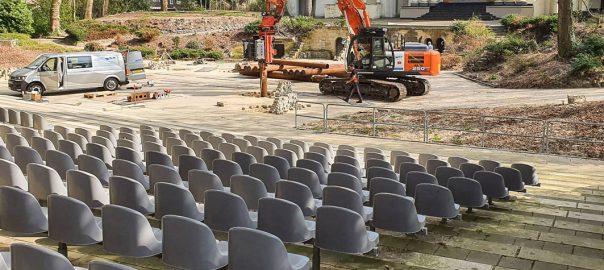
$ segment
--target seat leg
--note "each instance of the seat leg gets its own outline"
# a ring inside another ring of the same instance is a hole
[[[66,258],[68,257],[68,253],[67,244],[65,243],[59,243],[58,246],[58,253],[59,253],[66,257]]]
[[[378,257],[379,255],[379,249],[380,248],[376,247],[374,248],[370,251],[367,254],[374,257]]]
[[[446,218],[442,218],[440,223],[443,224],[447,224],[448,223],[448,219]]]
[[[313,251],[312,266],[312,270],[320,270],[320,248],[315,245],[313,245]]]
[[[468,207],[466,213],[473,213],[473,208],[472,207]]]
[[[420,231],[420,233],[424,235],[425,236],[429,235],[428,234],[428,229],[427,227],[423,227]]]
[[[488,204],[490,205],[494,205],[493,200],[490,196],[488,199]]]

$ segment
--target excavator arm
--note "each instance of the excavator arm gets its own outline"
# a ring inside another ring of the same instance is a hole
[[[264,42],[264,59],[260,59],[265,63],[271,63],[276,52],[273,48],[273,41],[276,29],[276,26],[280,21],[284,14],[287,0],[266,0],[265,10],[262,15],[263,16],[259,27],[259,36]]]
[[[371,27],[371,22],[368,14],[366,8],[366,6],[363,0],[338,0],[337,4],[345,19],[347,23],[350,35],[358,35],[361,29]]]

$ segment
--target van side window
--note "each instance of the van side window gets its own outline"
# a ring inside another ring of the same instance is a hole
[[[57,59],[55,58],[50,58],[40,67],[40,71],[56,71],[57,69]]]
[[[92,60],[90,56],[80,56],[76,57],[68,57],[67,60],[67,65],[68,69],[77,69],[88,68],[92,68]]]

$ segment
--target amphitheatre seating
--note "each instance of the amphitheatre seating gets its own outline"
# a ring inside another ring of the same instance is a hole
[[[259,163],[250,164],[249,175],[258,179],[262,181],[265,185],[267,192],[274,193],[275,191],[275,185],[281,178],[278,170],[274,167],[270,165]]]
[[[349,164],[336,162],[331,165],[331,172],[347,173],[348,174],[353,175],[359,179],[361,182],[362,180],[362,174],[359,168]]]
[[[155,198],[148,195],[144,186],[139,182],[130,178],[121,176],[112,176],[109,181],[109,186],[110,204],[122,206],[139,212],[144,215],[149,215],[155,213]]]
[[[207,190],[205,196],[204,210],[205,216],[205,224],[209,226],[212,230],[226,232],[235,227],[257,228],[257,212],[249,212],[244,200],[238,195],[224,191],[216,190]]]
[[[497,167],[501,167],[501,163],[493,160],[480,160],[478,164],[483,167],[486,171],[490,171],[493,172]]]
[[[24,174],[27,174],[27,164],[44,164],[43,160],[39,153],[34,149],[28,146],[16,146],[14,150],[14,161],[18,166]]]
[[[48,150],[46,153],[46,165],[52,168],[57,171],[63,180],[66,180],[67,172],[70,170],[74,170],[77,168],[73,160],[69,155],[58,150]]]
[[[23,173],[19,167],[13,162],[4,160],[0,160],[0,187],[6,186],[13,187],[17,187],[23,190],[28,191],[28,184]]]
[[[315,222],[313,221],[305,220],[303,212],[298,205],[283,199],[275,198],[261,198],[258,203],[258,229],[273,234],[286,243],[302,243],[314,238],[315,232]]]
[[[49,140],[53,143],[54,148],[58,148],[58,141],[64,139],[64,137],[59,133],[55,131],[51,130],[44,130],[43,133],[44,138],[46,138]]]
[[[374,167],[379,167],[391,170],[393,170],[392,166],[389,162],[382,159],[377,159],[374,158],[366,160],[365,167],[367,169]],[[375,153],[371,153],[369,154],[373,154]]]
[[[334,157],[334,163],[343,163],[348,164],[355,167],[360,169],[361,167],[359,161],[356,159],[358,158],[347,156],[338,155]]]
[[[514,168],[502,167],[497,167],[493,172],[500,174],[503,178],[505,183],[505,187],[510,191],[524,192],[526,191],[524,182],[522,178],[522,175],[520,171]]]
[[[123,265],[116,263],[105,261],[100,261],[96,260],[98,261],[91,261],[89,264],[89,270],[135,270],[134,268]]]
[[[370,188],[370,180],[376,177],[382,177],[389,178],[394,180],[398,179],[398,177],[394,171],[389,169],[378,167],[372,167],[366,170],[366,172],[367,178],[366,176],[368,187],[366,188]]]
[[[17,187],[12,187],[2,186],[0,189],[0,229],[9,232],[23,234],[35,234],[48,231],[47,208],[41,206],[32,194]]]
[[[410,197],[415,197],[416,191],[416,187],[420,184],[426,183],[431,184],[438,184],[437,178],[432,175],[424,172],[412,171],[414,172],[409,172],[407,175],[407,182],[405,187],[406,189],[406,195]]]
[[[212,172],[204,170],[190,170],[189,173],[189,189],[193,196],[196,202],[200,203],[204,203],[205,199],[205,193],[207,190],[211,190],[230,191],[229,187],[224,187],[218,175],[217,175]]]
[[[358,193],[353,190],[344,187],[336,186],[328,186],[323,189],[324,196],[323,201],[323,205],[329,205],[336,206],[352,210],[358,213],[362,217],[365,222],[367,222],[371,220],[373,216],[373,208],[369,207],[363,205],[362,197]]]
[[[68,196],[83,202],[91,208],[98,208],[110,203],[108,189],[104,189],[99,179],[95,176],[87,172],[76,170],[69,170],[66,177]]]
[[[250,174],[250,166],[253,164],[257,163],[257,162],[256,158],[252,155],[244,152],[234,152],[232,155],[232,161],[236,162],[240,167],[242,170],[243,174]]]
[[[516,169],[521,172],[522,180],[523,181],[525,185],[534,186],[540,186],[540,185],[537,174],[536,173],[536,169],[532,166],[527,164],[521,163],[515,163],[511,165],[511,169],[512,168]]]
[[[206,148],[207,149],[202,149],[200,153],[200,156],[203,160],[207,166],[209,170],[213,170],[213,164],[214,160],[225,159],[226,159],[223,153],[218,150],[217,150]]]
[[[426,173],[427,171],[425,167],[419,164],[415,163],[404,162],[400,164],[399,175],[399,179],[398,179],[401,183],[406,184],[407,182],[407,176],[409,172],[422,172]]]
[[[295,167],[298,167],[308,169],[316,173],[320,183],[324,185],[326,185],[328,176],[323,167],[319,162],[313,160],[307,159],[300,159],[296,162]]]
[[[319,180],[317,175],[313,171],[303,168],[292,167],[288,171],[288,178],[286,179],[306,185],[310,189],[312,193],[315,198],[322,198],[322,191],[325,186],[321,184]]]
[[[373,200],[373,218],[371,223],[373,227],[385,230],[408,234],[419,232],[423,230],[428,231],[425,227],[426,217],[417,213],[414,203],[415,200],[411,197],[407,197],[400,195],[389,193],[380,193],[375,196]]]
[[[111,172],[107,168],[106,163],[96,157],[84,154],[78,156],[78,169],[87,172],[96,176],[103,186],[109,186],[109,177],[111,176]]]
[[[138,182],[147,190],[150,188],[149,177],[145,175],[142,169],[144,166],[142,167],[131,161],[119,159],[115,159],[112,163],[113,171],[113,176],[120,176],[124,177],[129,178]]]
[[[46,201],[47,197],[51,194],[56,194],[60,195],[67,196],[67,189],[66,185],[62,180],[58,173],[53,169],[45,165],[32,163],[27,165],[27,179],[29,192],[39,201]]]
[[[45,138],[41,137],[33,137],[32,140],[31,147],[37,151],[39,153],[43,160],[46,160],[46,152],[49,150],[56,150],[54,146],[51,141]],[[2,158],[2,154],[0,152],[0,158]]]
[[[31,270],[46,269],[77,270],[85,270],[85,268],[77,267],[72,266],[72,265],[68,258],[56,252],[46,248],[29,244],[15,243],[10,246],[11,262],[11,269]]]
[[[302,211],[305,217],[311,216],[315,216],[317,208],[321,206],[322,201],[315,199],[309,187],[303,184],[297,182],[286,180],[281,180],[276,183],[276,190],[275,197],[289,201],[295,203]]]
[[[277,149],[274,151],[274,155],[280,157],[284,158],[288,163],[290,167],[292,167],[296,166],[298,158],[297,155],[293,151],[285,149]]]
[[[448,189],[452,192],[455,203],[468,208],[468,212],[472,212],[472,208],[479,208],[484,206],[488,204],[487,197],[486,195],[483,195],[483,191],[480,182],[473,179],[462,177],[451,177],[448,182]]]
[[[245,202],[247,206],[249,211],[254,211],[258,210],[258,203],[261,198],[270,197],[274,197],[274,194],[269,194],[263,182],[260,180],[251,176],[245,175],[233,175],[230,180],[230,191],[234,194],[239,195]]]
[[[486,170],[481,166],[477,164],[469,163],[464,163],[460,165],[460,169],[464,174],[465,177],[472,178],[475,172],[482,171]]]
[[[137,211],[125,207],[114,205],[106,205],[101,209],[102,216],[103,246],[105,251],[121,256],[138,258],[155,256],[161,253],[162,249],[162,234],[160,229],[151,227],[147,218]]]
[[[106,147],[102,145],[94,143],[88,143],[85,147],[87,155],[93,156],[103,161],[108,168],[111,168],[112,163],[114,158],[110,150]],[[126,154],[123,147],[116,147],[114,151],[115,156],[121,156],[117,158],[135,161],[137,160],[134,157],[128,158],[123,157],[128,154]],[[137,153],[132,154],[133,155],[135,154],[139,161],[141,156]],[[131,148],[127,148],[125,149],[131,150]],[[119,155],[117,154],[119,150]]]
[[[200,221],[204,221],[203,205],[197,203],[190,191],[182,186],[170,183],[159,182],[155,184],[155,211],[154,215],[157,220],[167,215],[174,215],[186,217]]]
[[[369,199],[369,191],[363,189],[363,185],[360,179],[353,175],[345,173],[333,172],[328,175],[327,186],[338,186],[348,188],[356,192],[362,198],[363,202],[367,202]]]
[[[183,182],[178,171],[173,167],[158,164],[154,164],[149,167],[149,177],[150,193],[154,193],[155,184],[160,182],[176,184],[187,188],[188,183]]]
[[[264,157],[263,163],[274,167],[279,171],[279,174],[282,179],[287,179],[288,177],[288,170],[292,167],[287,159],[284,158],[279,156],[269,155]]]
[[[426,167],[427,163],[428,160],[437,159],[439,159],[439,157],[435,155],[431,154],[424,153],[420,153],[418,156],[418,163],[423,166]]]
[[[193,170],[208,170],[206,165],[204,161],[200,158],[194,155],[194,152],[193,155],[180,155],[178,164],[179,164],[178,169],[180,175],[182,180],[184,181],[188,181],[188,176],[190,171]]]
[[[218,175],[224,187],[230,187],[231,176],[242,175],[244,174],[240,166],[236,162],[228,160],[221,159],[213,160],[213,172]]]
[[[455,218],[459,216],[459,205],[454,203],[454,199],[452,193],[448,188],[435,184],[422,183],[416,186],[415,195],[415,204],[418,213],[423,215],[442,218],[443,220]]]
[[[371,183],[369,191],[369,205],[373,205],[373,201],[376,195],[380,193],[389,193],[404,196],[406,195],[405,185],[395,180],[388,178],[380,177],[376,177],[371,179]]]
[[[469,160],[465,158],[461,157],[457,157],[453,156],[455,157],[449,157],[447,160],[451,167],[459,169],[463,163],[469,163]],[[481,163],[480,165],[482,165]]]

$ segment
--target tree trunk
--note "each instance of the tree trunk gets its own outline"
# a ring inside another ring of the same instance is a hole
[[[109,1],[110,0],[103,0],[103,4],[102,9],[101,16],[104,17],[108,15]]]
[[[168,11],[168,0],[162,0],[162,11]]]
[[[93,0],[86,0],[85,10],[85,14],[84,19],[88,20],[92,20],[93,8]]]
[[[76,21],[77,18],[76,13],[76,0],[71,0],[72,17],[73,21]]]
[[[51,32],[56,33],[60,31],[61,25],[60,16],[61,0],[52,0],[50,26]]]
[[[316,16],[317,4],[317,0],[312,0],[311,3],[311,9],[310,16],[314,17]]]
[[[563,58],[567,58],[571,57],[572,48],[574,41],[574,29],[572,15],[572,0],[559,0],[558,4],[559,8],[558,13],[558,55]]]
[[[313,8],[313,0],[304,0],[304,6],[303,15],[306,16],[311,16]]]

